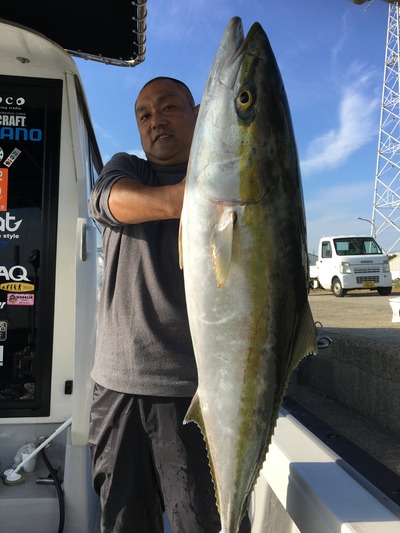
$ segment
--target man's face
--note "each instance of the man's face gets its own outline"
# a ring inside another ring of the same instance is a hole
[[[184,89],[170,80],[156,80],[145,87],[140,93],[137,100],[135,110],[142,146],[148,160],[154,163],[164,165],[172,165],[184,163],[188,161],[195,123],[197,109],[193,108]]]

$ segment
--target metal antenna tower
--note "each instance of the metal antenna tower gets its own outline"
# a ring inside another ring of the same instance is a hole
[[[399,1],[392,1],[389,5],[386,47],[379,134],[372,217],[371,234],[375,237],[385,234],[379,240],[388,253],[400,249],[400,115],[400,87],[399,40],[400,36],[399,27]]]

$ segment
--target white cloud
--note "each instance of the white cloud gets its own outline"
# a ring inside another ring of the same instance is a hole
[[[103,127],[96,121],[94,119],[93,123],[93,127],[96,133],[96,135],[100,136],[108,141],[114,142],[114,138],[111,132]]]
[[[146,156],[143,150],[139,149],[128,149],[130,150],[126,150],[126,152],[132,155],[136,155],[136,156],[141,158],[146,159]],[[102,153],[102,156],[103,164],[107,163],[112,157],[115,154],[111,154],[108,152],[104,152],[106,153]],[[119,151],[123,152],[124,150],[123,149],[119,150]]]
[[[351,82],[344,88],[338,108],[338,126],[315,138],[309,145],[306,158],[300,163],[303,175],[329,168],[335,168],[348,159],[351,154],[366,144],[377,134],[378,126],[377,121],[378,117],[377,113],[379,101],[374,91],[371,91],[369,81],[370,75],[364,74],[355,81]]]
[[[168,42],[175,41],[181,42],[191,37],[197,30],[201,22],[206,21],[207,9],[204,5],[206,0],[200,0],[188,2],[181,2],[181,0],[170,0],[167,11],[161,0],[157,0],[152,9],[148,9],[147,22],[147,39],[149,42],[153,39],[159,39],[162,41],[168,40]]]
[[[332,65],[336,67],[338,57],[345,48],[348,38],[347,25],[346,21],[347,17],[345,12],[342,18],[342,30],[341,34],[332,48],[331,53],[331,57]]]
[[[128,151],[129,154],[134,155],[140,158],[145,159],[146,159],[146,156],[143,150],[141,149],[133,149]]]

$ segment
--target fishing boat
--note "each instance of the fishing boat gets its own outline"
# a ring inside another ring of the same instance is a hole
[[[88,422],[92,391],[90,373],[95,350],[96,310],[102,263],[99,232],[88,214],[88,195],[102,167],[102,160],[93,129],[83,86],[74,57],[125,67],[135,66],[144,60],[146,2],[105,1],[67,2],[62,3],[45,0],[38,5],[28,1],[16,2],[5,0],[0,7],[0,338],[0,460],[3,479],[0,483],[0,530],[27,531],[42,533],[58,531],[87,533],[94,530],[96,499],[92,491],[88,449]]]

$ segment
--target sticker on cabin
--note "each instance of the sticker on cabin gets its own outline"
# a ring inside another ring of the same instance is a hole
[[[4,283],[0,284],[0,290],[2,290],[10,292],[16,292],[21,293],[26,292],[30,292],[34,290],[34,285],[30,283],[24,283],[11,282],[7,283]]]
[[[2,148],[0,146],[0,162],[1,162],[4,156],[4,152]]]
[[[4,218],[0,215],[0,238],[7,239],[19,239],[20,237],[18,233],[17,233],[20,226],[23,220],[22,219],[18,219],[9,212],[6,212]],[[2,171],[6,170],[8,173],[8,169],[0,169],[0,177]],[[0,186],[1,189],[1,183]]]
[[[21,154],[21,150],[17,149],[19,148],[14,148],[11,153],[4,162],[4,164],[6,167],[10,167],[18,156]]]
[[[8,269],[6,266],[0,266],[0,276],[5,278],[7,281],[24,282],[30,283],[30,279],[28,277],[27,269],[21,265],[15,265]]]
[[[1,320],[0,323],[0,342],[6,341],[7,337],[7,321]]]
[[[17,294],[11,293],[7,295],[7,305],[14,306],[33,306],[34,304],[34,295],[32,294]]]
[[[0,212],[4,212],[7,211],[8,191],[8,169],[4,168],[0,168]]]

